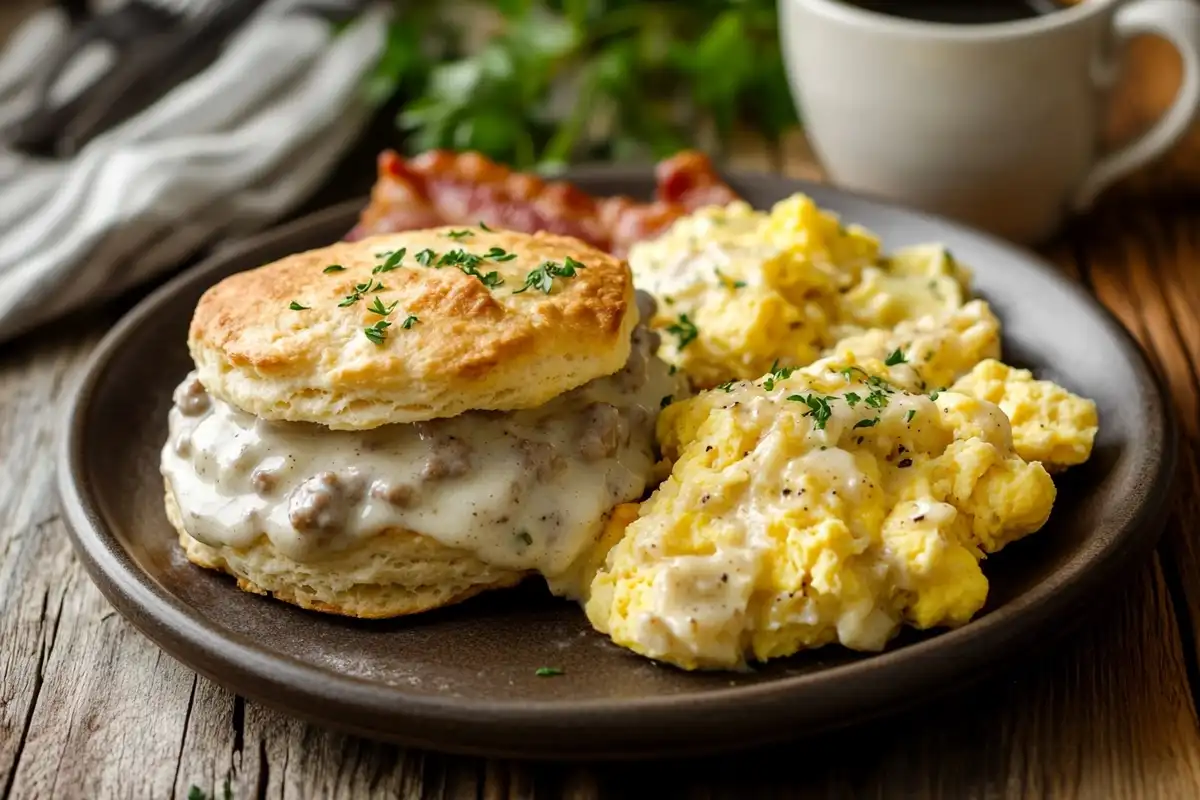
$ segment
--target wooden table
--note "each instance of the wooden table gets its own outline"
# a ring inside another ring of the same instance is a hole
[[[675,796],[730,798],[811,796],[1200,798],[1200,729],[1195,692],[1200,689],[1200,510],[1198,378],[1200,359],[1200,203],[1143,201],[1112,202],[1066,232],[1046,253],[1108,305],[1140,340],[1168,380],[1182,424],[1179,487],[1165,535],[1152,560],[1129,564],[1127,579],[1112,587],[1110,600],[1075,637],[1046,651],[1030,653],[1028,666],[961,696],[892,720],[805,743],[696,762],[544,765],[447,756],[397,748],[323,730],[234,696],[166,656],[117,616],[83,572],[72,552],[55,497],[51,452],[61,426],[63,397],[91,348],[124,308],[84,314],[0,349],[0,788],[3,798],[186,797],[194,785],[221,798],[227,781],[232,797],[577,798]],[[802,140],[792,140],[779,153],[750,147],[734,166],[811,173]]]

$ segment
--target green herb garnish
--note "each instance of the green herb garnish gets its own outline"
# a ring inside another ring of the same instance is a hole
[[[479,228],[487,232],[495,232],[489,227],[488,227],[486,223],[481,220],[478,224]]]
[[[853,408],[862,398],[856,392],[847,392],[844,396],[844,398],[850,408]]]
[[[345,266],[338,264],[332,264],[325,267],[322,271],[327,274],[330,273],[340,272],[345,270]]]
[[[507,252],[502,248],[493,246],[483,257],[497,262],[503,262],[510,261],[518,257],[516,254]]]
[[[460,230],[454,230],[446,232],[444,235],[449,238],[457,240],[472,236],[474,235],[474,232],[468,229],[464,229]]]
[[[888,405],[888,398],[883,392],[875,390],[871,392],[866,399],[866,403],[870,408],[881,409]]]
[[[910,409],[906,414],[906,422],[911,423],[916,414],[916,409]]]
[[[873,427],[879,423],[880,419],[877,415],[877,417],[867,419],[867,418],[862,419],[854,424],[853,429]]]
[[[560,676],[565,674],[565,670],[560,668],[543,666],[535,670],[535,675],[539,677],[547,677]]]
[[[392,324],[385,320],[380,320],[373,325],[364,328],[364,333],[371,342],[377,345],[382,345],[387,338],[387,329]]]
[[[863,368],[856,366],[851,366],[839,370],[840,373],[847,382],[853,381],[853,376],[856,372],[862,374],[863,376],[870,377],[868,373]]]
[[[526,546],[532,545],[533,540],[531,535],[526,531],[521,531],[516,534],[516,539],[522,543]]]
[[[731,392],[735,383],[736,382],[732,380],[718,385],[714,388],[723,390],[727,393]]]
[[[406,248],[403,247],[398,250],[377,254],[377,256],[386,260],[372,269],[372,274],[384,273],[392,271],[400,267],[402,261],[406,254]]]
[[[668,395],[661,398],[660,403],[660,408],[665,408],[672,403],[673,399],[673,395]]]
[[[694,323],[690,320],[688,314],[681,314],[677,322],[667,326],[666,331],[679,338],[677,350],[682,350],[698,337],[698,329]]]
[[[554,277],[572,277],[576,275],[578,269],[585,267],[581,264],[568,256],[563,264],[552,261],[544,261],[537,267],[527,274],[524,285],[513,294],[522,293],[531,288],[543,291],[546,295],[552,291]]]
[[[790,377],[792,373],[796,371],[799,367],[779,367],[777,358],[773,363],[768,376],[762,385],[765,390],[770,391],[774,389],[776,381],[786,379]]]
[[[389,305],[385,306],[378,295],[376,296],[372,305],[368,307],[368,311],[384,316],[388,315],[394,311],[398,304],[398,301],[394,301]]]
[[[416,261],[423,266],[428,267],[431,265],[437,256],[436,252],[427,248],[415,254]]]
[[[904,355],[901,349],[897,348],[897,349],[888,354],[884,362],[886,366],[893,366],[901,364],[908,363],[907,359]]]
[[[310,307],[302,305],[296,301],[292,300],[289,306],[290,309],[296,311],[309,310]]]
[[[833,397],[825,397],[813,394],[805,395],[789,395],[788,400],[804,403],[810,409],[804,415],[814,417],[814,427],[819,430],[823,430],[832,414],[832,409],[829,404],[830,400],[837,399]]]
[[[418,317],[410,314],[405,319],[400,325],[403,329],[407,330],[412,328],[412,326],[420,321]]]

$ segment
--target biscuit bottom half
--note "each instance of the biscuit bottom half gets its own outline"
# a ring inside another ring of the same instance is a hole
[[[176,499],[168,483],[165,496],[166,515],[179,534],[180,543],[190,563],[232,575],[242,591],[270,596],[306,609],[361,618],[386,618],[414,614],[460,602],[487,590],[515,586],[529,573],[490,566],[464,550],[448,547],[428,537],[400,528],[386,529],[357,546],[318,561],[301,562],[279,553],[265,533],[247,548],[214,547],[197,540],[186,531]]]

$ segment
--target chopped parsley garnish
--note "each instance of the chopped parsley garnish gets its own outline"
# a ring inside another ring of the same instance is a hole
[[[825,397],[813,394],[805,395],[796,394],[788,397],[789,401],[803,402],[810,409],[804,415],[814,417],[814,427],[819,430],[823,430],[832,413],[829,401],[837,398],[831,397]]]
[[[345,270],[345,266],[338,264],[332,264],[327,266],[323,269],[323,273],[331,273],[340,272]]]
[[[888,354],[884,362],[886,366],[893,366],[901,364],[908,363],[908,361],[901,349],[897,348],[897,349]]]
[[[733,280],[722,274],[719,269],[714,268],[714,272],[718,280],[718,281],[735,289],[743,288],[747,285],[745,281]]]
[[[536,669],[534,674],[539,677],[547,677],[560,676],[565,674],[565,670],[561,668],[544,666]]]
[[[376,296],[372,305],[368,307],[368,311],[384,316],[388,315],[395,309],[398,304],[398,301],[394,301],[389,305],[384,305],[379,296]]]
[[[669,296],[664,296],[664,302],[668,305],[673,305],[675,301],[673,297]]]
[[[310,307],[302,305],[296,301],[292,300],[289,306],[290,309],[295,311],[308,310],[310,309]]]
[[[796,371],[799,367],[778,367],[778,360],[774,360],[769,375],[763,384],[763,388],[768,391],[774,390],[776,380],[784,380],[790,377],[792,373]]]
[[[532,536],[526,531],[522,530],[516,534],[516,539],[520,542],[527,546],[531,545],[533,541]]]
[[[481,220],[478,224],[479,228],[487,232],[494,232],[485,222]]]
[[[672,403],[673,399],[673,395],[667,395],[662,397],[660,401],[660,408],[665,408]]]
[[[854,424],[853,429],[873,427],[879,423],[880,419],[878,416],[873,418],[863,418]]]
[[[698,337],[698,329],[694,323],[690,320],[688,314],[681,314],[676,322],[666,327],[667,332],[678,337],[679,340],[677,349],[682,350]]]
[[[446,232],[444,235],[449,238],[457,240],[472,236],[474,235],[474,232],[468,229],[464,229],[460,230],[454,230]]]
[[[870,408],[881,409],[887,406],[888,402],[888,398],[883,392],[877,391],[872,391],[867,397],[865,402]]]
[[[867,378],[867,385],[876,390],[890,393],[893,391],[889,383],[881,377],[872,375]]]
[[[414,324],[420,322],[419,317],[409,314],[405,319],[400,325],[403,329],[411,329]]]
[[[370,280],[365,283],[355,285],[352,293],[344,298],[338,305],[338,307],[346,307],[353,304],[362,298],[364,294],[371,292],[378,292],[385,289],[384,285],[378,281]]]
[[[718,385],[714,388],[720,389],[728,393],[732,391],[735,381],[732,380]]]
[[[523,286],[513,294],[521,293],[531,288],[550,294],[553,287],[553,282],[556,277],[562,278],[573,277],[577,274],[577,270],[587,268],[583,264],[568,256],[562,264],[552,261],[544,261],[537,267],[528,273]]]
[[[671,364],[668,369],[668,375],[675,375],[678,370],[677,365]]]
[[[364,328],[364,333],[369,340],[376,345],[382,345],[387,338],[387,330],[392,324],[385,320],[380,320],[373,325]]]
[[[506,262],[514,259],[518,256],[513,253],[507,253],[504,249],[493,246],[488,252],[484,254],[484,258],[499,262]]]
[[[415,256],[416,261],[423,266],[430,267],[437,255],[433,250],[426,248],[417,253]]]
[[[382,263],[373,268],[372,274],[384,273],[392,271],[400,267],[402,261],[406,254],[406,248],[401,247],[399,250],[376,254],[381,258],[385,259]]]
[[[906,422],[911,423],[916,414],[916,409],[910,409],[906,414]]]
[[[844,396],[844,398],[850,408],[853,408],[862,399],[856,392],[847,392]]]

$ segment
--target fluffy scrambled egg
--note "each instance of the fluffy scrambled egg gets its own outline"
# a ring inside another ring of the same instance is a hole
[[[666,335],[659,355],[685,372],[697,386],[710,387],[729,379],[754,379],[766,373],[774,363],[808,364],[848,335],[953,311],[963,305],[970,275],[940,246],[912,247],[881,259],[878,240],[862,227],[842,225],[835,216],[818,208],[808,196],[796,195],[777,203],[768,214],[740,202],[706,209],[677,221],[661,238],[635,245],[628,258],[638,286],[654,295],[660,304],[652,324]]]
[[[674,462],[671,476],[643,506],[594,579],[586,609],[592,624],[619,644],[647,656],[688,668],[728,668],[834,642],[859,650],[880,650],[905,622],[919,628],[963,625],[984,605],[988,590],[980,559],[1040,527],[1050,512],[1056,489],[1043,465],[1024,461],[1015,453],[1008,419],[997,405],[959,393],[915,394],[893,386],[881,361],[846,368],[828,359],[785,378],[735,384],[669,406],[658,423],[664,454]]]
[[[912,247],[883,258],[876,238],[862,228],[845,226],[798,194],[763,214],[742,203],[704,210],[678,222],[662,238],[636,246],[629,256],[637,284],[660,300],[653,324],[665,334],[660,354],[706,391],[666,407],[657,429],[669,477],[640,508],[620,507],[586,567],[591,583],[585,607],[591,623],[623,647],[687,669],[730,668],[832,643],[864,651],[879,651],[906,624],[921,629],[966,624],[987,601],[983,558],[1043,526],[1056,496],[1050,473],[1087,460],[1099,425],[1094,402],[1000,362],[1000,323],[985,302],[969,298],[970,273],[941,246]]]

